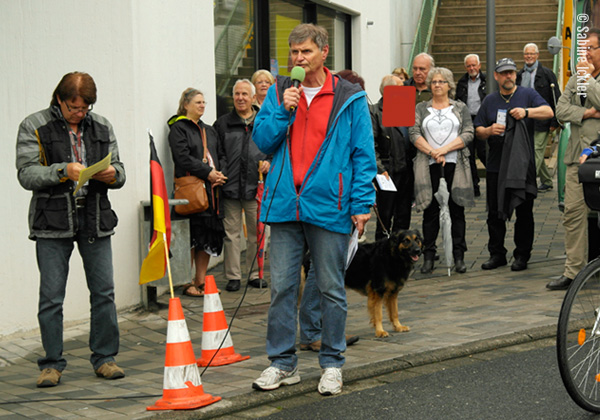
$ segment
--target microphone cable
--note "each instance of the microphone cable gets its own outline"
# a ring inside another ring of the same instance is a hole
[[[202,377],[206,371],[211,365],[212,362],[221,349],[230,333],[234,321],[241,306],[244,301],[247,294],[251,274],[257,259],[258,249],[254,256],[250,267],[248,271],[248,275],[242,296],[228,324],[227,330],[223,337],[223,338],[216,351],[202,371],[200,375]],[[288,121],[282,161],[277,180],[273,188],[271,195],[273,197],[276,191],[282,176],[283,169],[287,152],[288,143],[290,139],[290,134],[292,111],[289,111]],[[267,222],[273,199],[271,199],[265,213],[265,223]],[[262,243],[264,239],[266,228],[257,242],[257,244]]]
[[[95,401],[155,398],[161,397],[164,395],[162,394],[144,394],[130,395],[87,397],[46,398],[25,400],[1,401],[0,406],[6,405],[50,402],[73,401]],[[226,339],[229,335],[234,321],[241,306],[246,296],[250,279],[250,274],[256,262],[258,250],[254,257],[249,272],[245,288],[239,303],[236,308],[228,324],[228,328],[225,335],[218,348],[202,371],[200,375],[202,377],[222,347]],[[274,195],[281,179],[287,153],[287,149],[290,138],[290,134],[292,111],[290,111],[289,116],[285,142],[281,166],[278,177],[273,189],[272,195]],[[273,200],[271,200],[267,208],[265,215],[265,220],[268,220],[268,215],[270,211]],[[258,243],[260,243],[264,240],[265,231],[263,232]]]

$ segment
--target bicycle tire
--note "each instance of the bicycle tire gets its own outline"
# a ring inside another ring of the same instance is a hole
[[[557,331],[557,355],[560,374],[569,395],[579,406],[591,412],[600,413],[600,321],[597,327],[598,332],[592,335],[592,331],[600,312],[600,257],[586,265],[582,271],[575,277],[566,294],[560,312]]]

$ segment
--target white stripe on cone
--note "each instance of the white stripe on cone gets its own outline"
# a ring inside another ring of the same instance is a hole
[[[202,337],[202,350],[217,350],[226,333],[227,333],[227,329],[215,331],[203,332]],[[228,334],[222,347],[224,349],[229,347],[233,347],[233,343],[230,334]]]
[[[163,389],[186,389],[185,381],[191,381],[194,386],[201,386],[201,378],[198,366],[195,364],[173,367],[165,367],[164,374]]]
[[[190,337],[185,320],[183,319],[181,320],[174,320],[168,321],[167,336],[167,343],[181,343],[191,341]]]
[[[213,294],[204,294],[204,313],[210,313],[224,311],[218,293]]]

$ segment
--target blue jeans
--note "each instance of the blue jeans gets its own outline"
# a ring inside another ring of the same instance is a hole
[[[271,366],[288,371],[292,370],[297,366],[296,345],[297,315],[297,303],[301,266],[306,242],[311,252],[315,273],[317,287],[321,296],[322,324],[321,349],[319,355],[319,363],[322,368],[336,367],[342,368],[345,358],[341,353],[346,350],[345,335],[345,327],[347,311],[346,293],[344,287],[345,264],[349,239],[348,235],[332,232],[307,223],[292,222],[271,224],[271,304],[269,310],[266,347]]]
[[[301,301],[299,312],[300,340],[300,344],[309,344],[321,340],[321,307],[319,290],[316,283],[314,264],[311,263],[310,268],[306,278],[305,285]]]
[[[118,353],[119,343],[119,333],[115,303],[111,244],[110,237],[97,238],[91,242],[85,232],[85,221],[82,215],[83,211],[78,211],[79,221],[81,227],[74,238],[45,239],[40,237],[36,241],[36,253],[40,276],[38,319],[40,327],[42,342],[46,355],[38,360],[39,369],[52,368],[63,371],[67,363],[63,356],[63,305],[69,268],[69,260],[76,242],[83,261],[88,288],[90,292],[91,312],[91,319],[89,343],[92,353],[90,360],[95,370],[106,362],[114,361],[114,356]]]

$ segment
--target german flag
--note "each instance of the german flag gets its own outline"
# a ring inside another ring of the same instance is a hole
[[[169,253],[171,238],[171,224],[167,192],[163,169],[159,160],[155,147],[152,134],[149,131],[150,143],[150,166],[151,200],[151,240],[149,246],[149,251],[142,264],[140,275],[139,284],[143,284],[160,279],[165,275],[167,268],[167,256]]]

